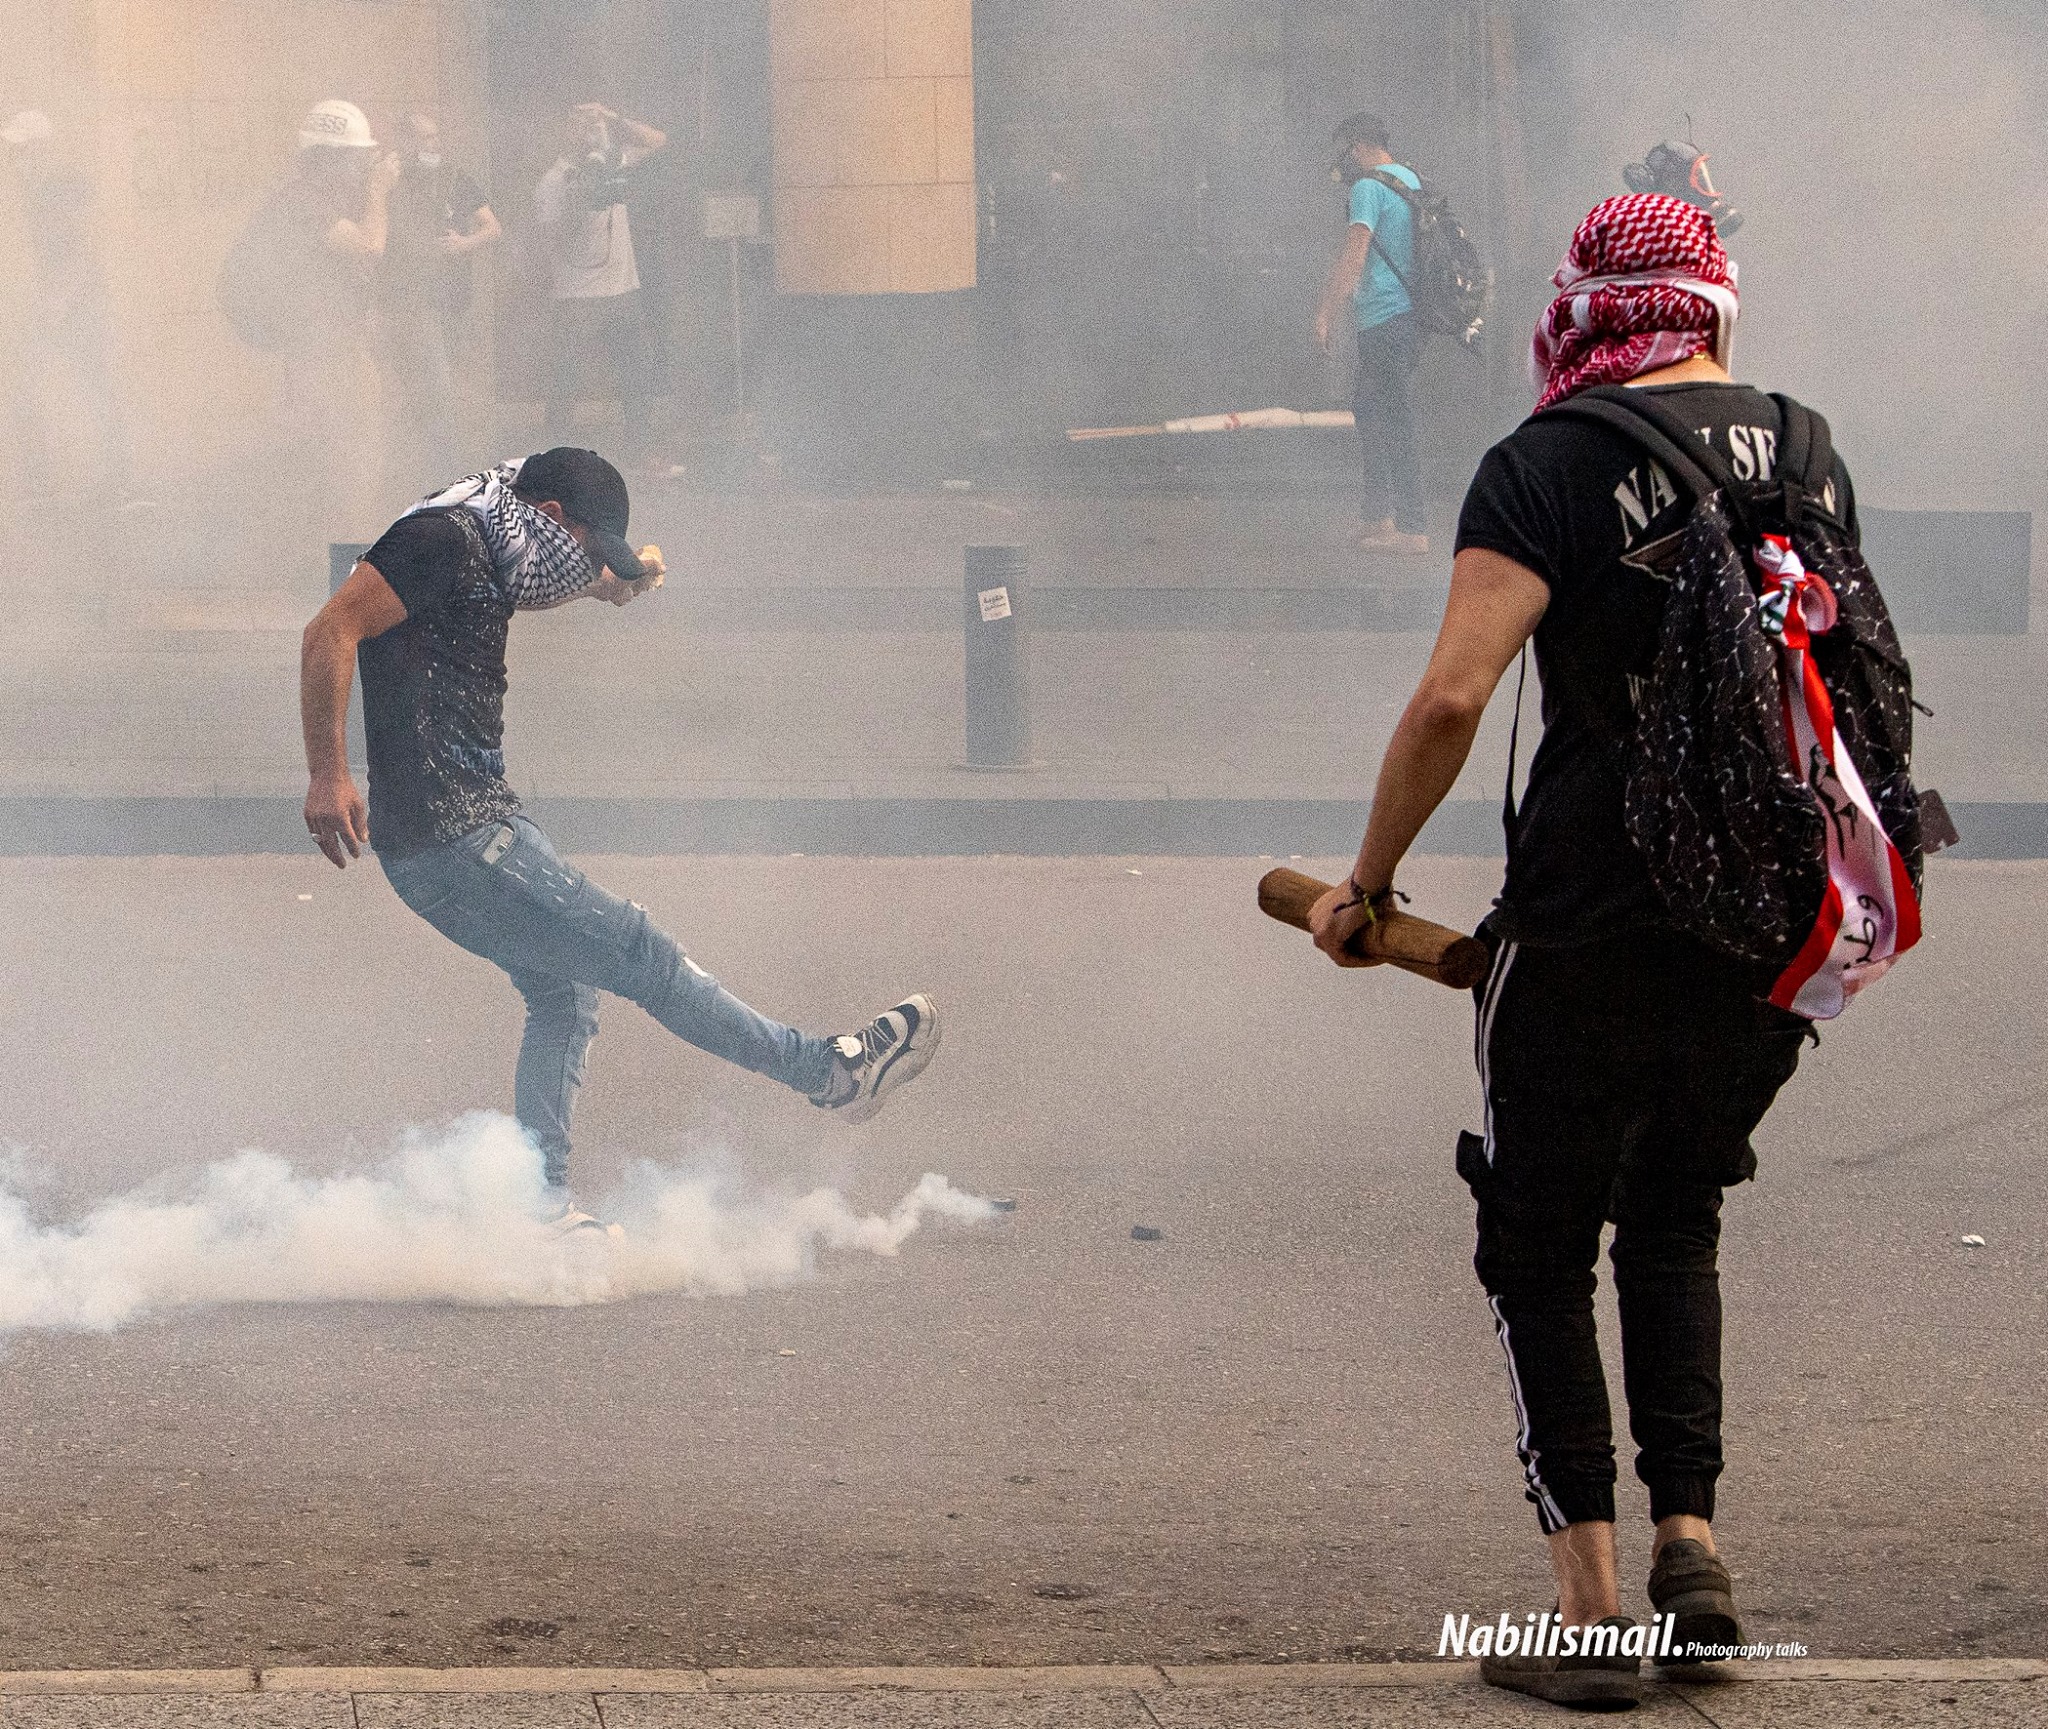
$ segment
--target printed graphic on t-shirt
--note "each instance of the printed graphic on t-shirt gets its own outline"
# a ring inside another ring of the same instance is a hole
[[[1624,474],[1614,489],[1614,503],[1619,511],[1624,562],[1644,570],[1655,570],[1655,561],[1641,561],[1648,548],[1635,545],[1685,502],[1658,460],[1645,457]],[[1737,479],[1768,479],[1778,471],[1778,428],[1737,421],[1699,426],[1700,442],[1728,459]],[[1821,494],[1821,509],[1835,511],[1835,483],[1832,476]]]
[[[1539,576],[1551,595],[1533,640],[1542,693],[1544,730],[1530,765],[1494,925],[1505,938],[1537,944],[1584,942],[1667,920],[1622,822],[1622,781],[1613,740],[1625,727],[1653,658],[1663,597],[1694,501],[1665,468],[1619,430],[1578,420],[1538,416],[1522,425],[1483,459],[1466,499],[1456,544],[1499,552]],[[1647,387],[1678,410],[1741,479],[1765,479],[1773,470],[1782,421],[1774,401],[1749,387],[1704,383]],[[1840,462],[1821,502],[1855,533],[1854,491]]]
[[[1676,529],[1646,539],[1675,516],[1682,522],[1689,504],[1660,463],[1646,456],[1629,469],[1612,491],[1622,536],[1623,563],[1667,580],[1679,541]],[[1695,428],[1702,443],[1726,457],[1738,481],[1767,479],[1775,472],[1779,431],[1776,426],[1735,421],[1724,424],[1709,423]],[[1824,509],[1834,513],[1838,497],[1832,477],[1820,497]]]

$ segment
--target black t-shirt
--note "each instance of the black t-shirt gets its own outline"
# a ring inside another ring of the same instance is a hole
[[[1542,688],[1542,737],[1533,755],[1509,847],[1504,887],[1488,923],[1504,938],[1540,946],[1574,945],[1669,920],[1624,826],[1619,747],[1631,714],[1631,681],[1647,674],[1653,657],[1663,592],[1692,503],[1664,470],[1622,433],[1584,420],[1534,418],[1526,422],[1483,458],[1463,505],[1456,545],[1500,552],[1540,576],[1551,598],[1532,640]],[[1748,386],[1686,383],[1642,387],[1682,413],[1744,479],[1771,473],[1783,421],[1775,401]],[[1850,478],[1838,458],[1829,507],[1857,532]]]
[[[439,243],[448,232],[468,233],[488,201],[478,184],[466,174],[445,166],[429,170],[410,163],[390,194],[386,248],[378,275],[379,296],[385,303],[422,302],[436,311],[459,311],[469,302],[472,279],[471,256],[449,258],[439,250]]]
[[[519,801],[505,780],[502,748],[507,634],[515,603],[496,580],[480,529],[468,510],[424,510],[398,519],[365,556],[407,607],[406,621],[359,646],[369,773],[368,803],[372,846],[383,856],[400,857],[442,845],[519,810]]]

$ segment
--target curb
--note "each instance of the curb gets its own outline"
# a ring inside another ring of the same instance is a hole
[[[990,856],[1319,857],[1346,858],[1354,851],[1367,806],[1363,798],[1249,798],[1176,795],[1165,782],[1139,796],[1098,796],[1018,785],[999,795],[848,794],[844,796],[534,797],[527,809],[565,852],[663,857],[785,855],[873,857]],[[0,794],[0,857],[312,856],[297,796],[83,797]],[[2048,859],[2048,803],[1958,801],[1949,807],[1964,841],[1941,862]],[[1439,806],[1412,849],[1418,855],[1498,858],[1502,852],[1498,801],[1453,799]]]
[[[611,1668],[517,1668],[291,1667],[176,1670],[73,1670],[0,1672],[0,1697],[49,1696],[288,1694],[629,1694],[933,1692],[1032,1693],[1293,1690],[1340,1688],[1444,1689],[1475,1684],[1478,1665],[1455,1660],[1267,1665],[1085,1665],[1021,1667]],[[2048,1657],[1974,1659],[1790,1659],[1767,1662],[1734,1662],[1697,1672],[1662,1674],[1664,1684],[1687,1688],[1769,1685],[2048,1683]]]

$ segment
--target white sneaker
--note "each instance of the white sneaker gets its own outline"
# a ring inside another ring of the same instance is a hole
[[[878,1112],[886,1095],[921,1074],[939,1047],[940,1031],[936,1007],[928,997],[919,994],[908,997],[855,1033],[838,1036],[831,1041],[838,1070],[825,1092],[812,1097],[813,1104],[839,1113],[850,1123],[866,1122]]]

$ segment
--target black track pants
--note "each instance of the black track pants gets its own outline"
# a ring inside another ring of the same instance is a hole
[[[1683,1513],[1711,1518],[1721,1466],[1721,1308],[1717,1264],[1722,1189],[1755,1173],[1749,1136],[1795,1068],[1807,1024],[1756,999],[1752,973],[1671,932],[1652,931],[1569,949],[1498,945],[1492,973],[1480,988],[1476,1051],[1485,1105],[1485,1133],[1461,1135],[1457,1162],[1478,1203],[1477,1268],[1507,1360],[1524,1475],[1543,1530],[1614,1517],[1615,1469],[1610,1412],[1594,1323],[1595,1271],[1602,1228],[1610,1220],[1626,1390],[1638,1475],[1650,1489],[1652,1519]]]

